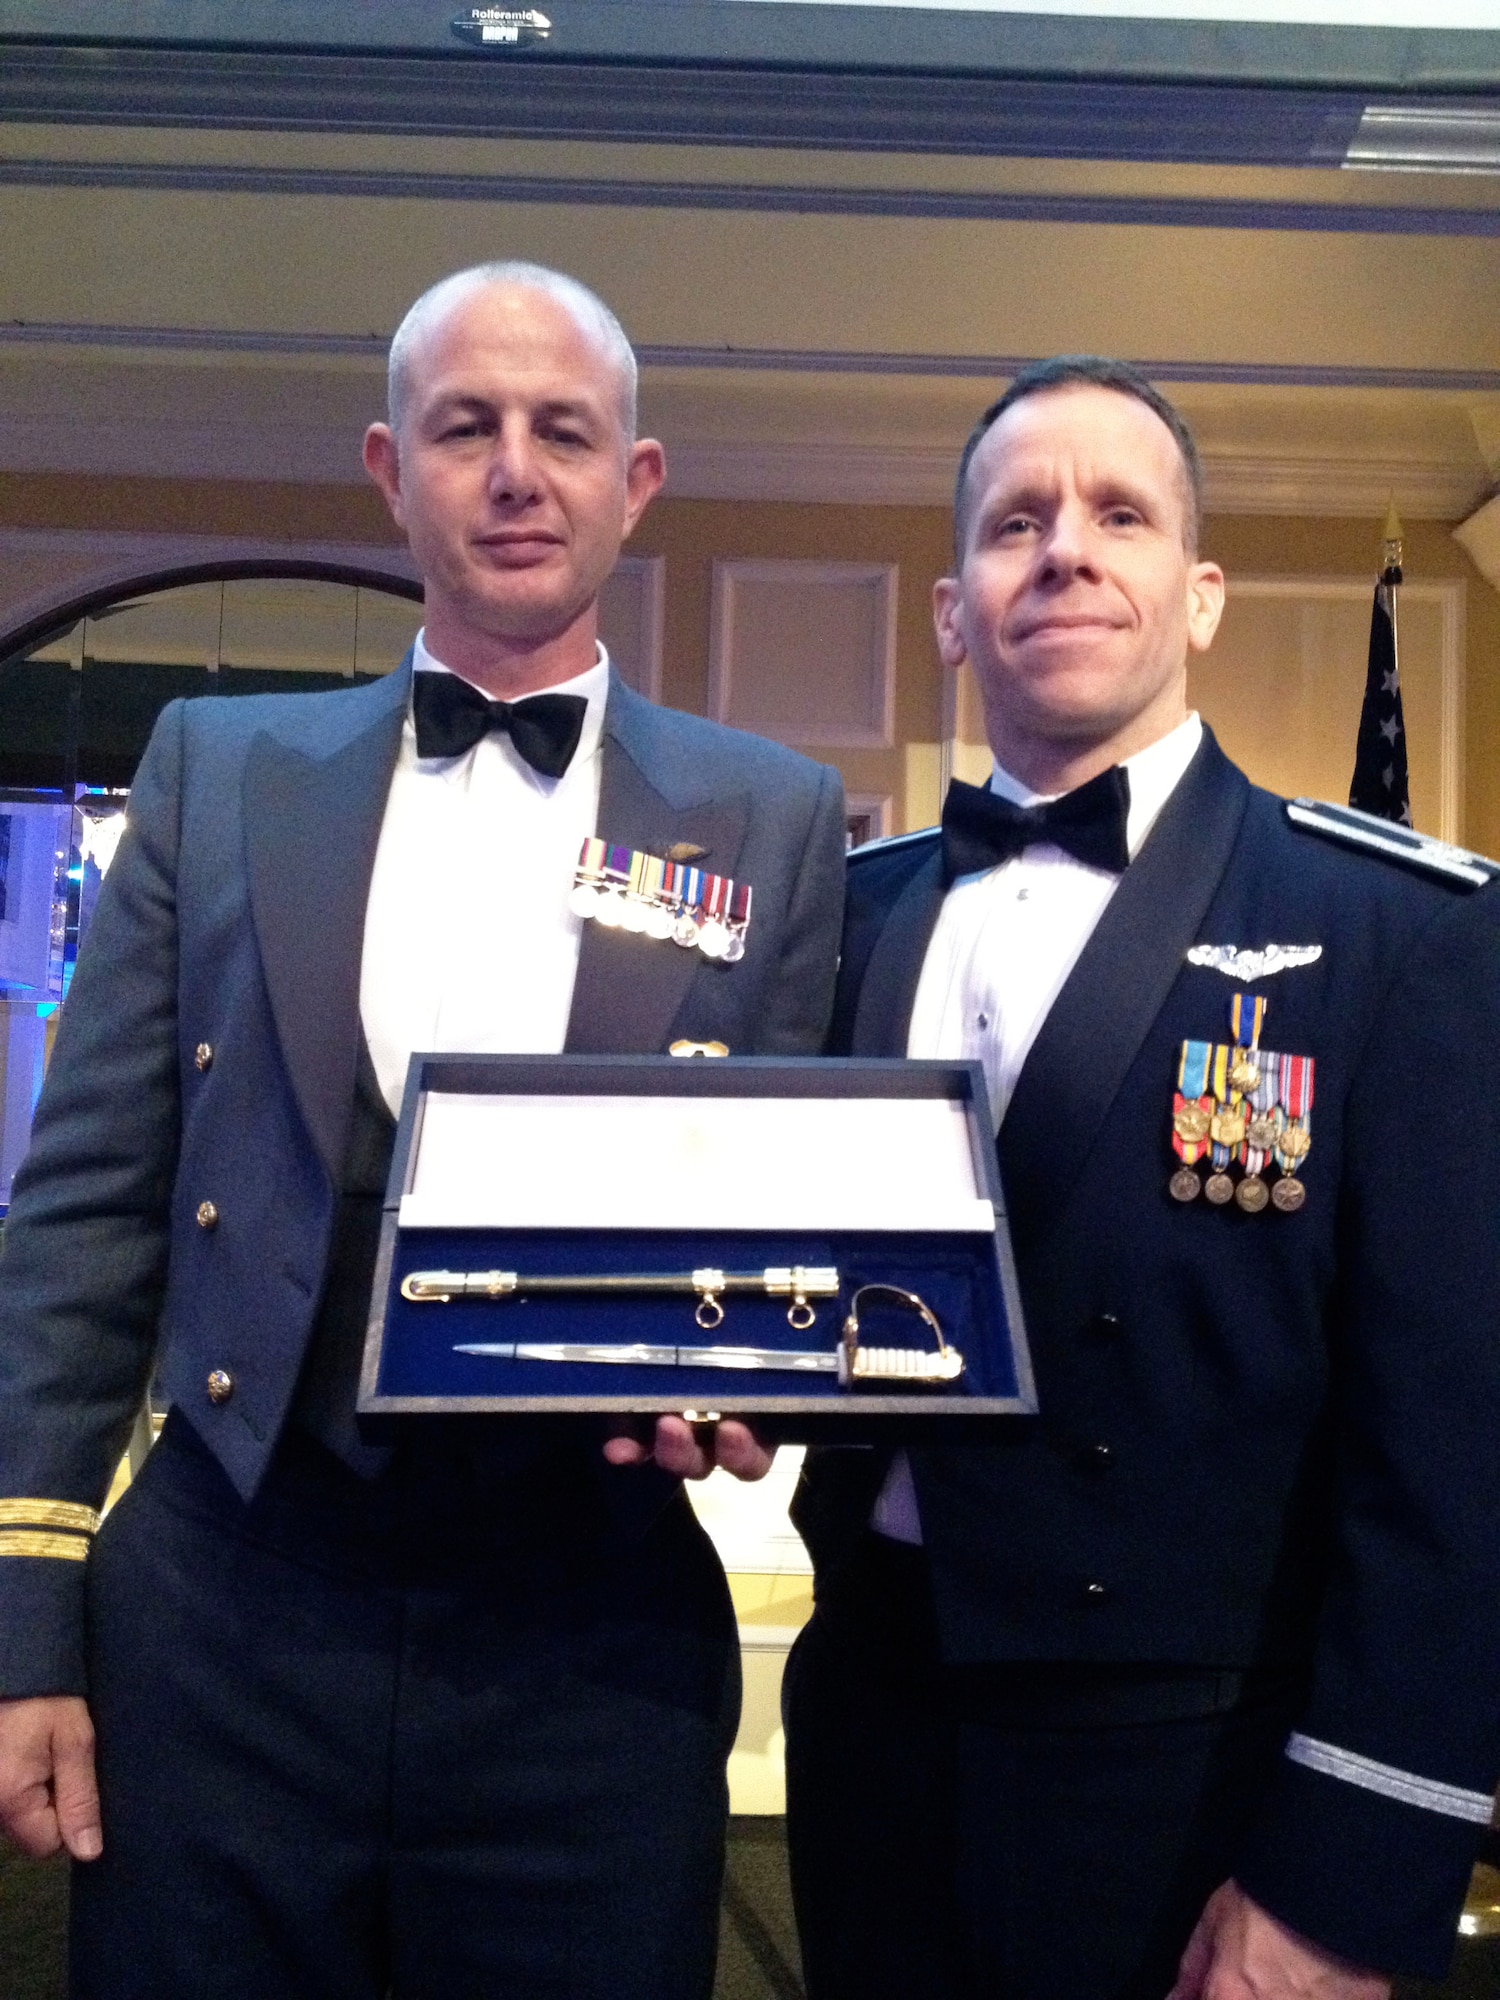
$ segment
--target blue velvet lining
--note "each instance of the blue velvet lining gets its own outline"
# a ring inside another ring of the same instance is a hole
[[[832,1375],[523,1361],[454,1353],[460,1343],[517,1341],[704,1344],[834,1350],[853,1291],[860,1284],[883,1282],[920,1294],[966,1362],[964,1375],[944,1395],[1011,1399],[1019,1394],[1017,1366],[1003,1300],[995,1239],[988,1233],[897,1236],[867,1231],[814,1235],[760,1231],[423,1230],[398,1234],[384,1324],[377,1395],[381,1397],[576,1397],[582,1401],[629,1396],[645,1404],[720,1403],[731,1398],[742,1407],[757,1396],[816,1398],[846,1408],[861,1399]],[[504,1269],[526,1274],[686,1273],[706,1265],[738,1273],[789,1264],[836,1266],[841,1278],[840,1298],[815,1301],[816,1325],[799,1333],[787,1324],[787,1298],[726,1297],[724,1323],[710,1335],[695,1326],[693,1297],[479,1299],[420,1304],[400,1298],[400,1281],[411,1271]],[[928,1349],[932,1335],[913,1311],[871,1300],[860,1305],[861,1344]]]

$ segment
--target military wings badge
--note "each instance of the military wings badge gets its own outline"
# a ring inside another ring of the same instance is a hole
[[[1186,953],[1187,963],[1216,970],[1234,979],[1252,982],[1285,970],[1309,965],[1321,957],[1322,945],[1284,946],[1272,943],[1259,950],[1228,945],[1196,945]]]

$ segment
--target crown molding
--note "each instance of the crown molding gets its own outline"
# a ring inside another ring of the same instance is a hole
[[[218,328],[65,321],[12,321],[0,323],[0,346],[93,350],[103,353],[187,353],[201,356],[242,354],[362,360],[383,368],[390,336],[380,333],[297,332],[266,328]],[[899,377],[1004,382],[1043,355],[737,347],[639,342],[634,347],[640,369]],[[1285,363],[1127,356],[1147,377],[1162,383],[1237,386],[1388,389],[1489,394],[1500,392],[1500,368],[1460,369],[1351,364]]]
[[[671,179],[665,180],[522,174],[44,159],[0,159],[0,187],[171,192],[350,199],[450,201],[712,211],[1179,228],[1487,237],[1500,236],[1500,214],[1493,206],[1391,204],[1352,199],[1315,201],[1255,198],[1033,193]],[[1477,151],[1461,171],[1475,175],[1500,175],[1499,138],[1486,155]],[[1350,164],[1399,166],[1371,158]],[[1413,171],[1433,171],[1424,160]],[[1490,123],[1500,132],[1500,113]]]
[[[1282,457],[1258,454],[1203,453],[1207,513],[1333,516],[1383,515],[1393,494],[1402,516],[1453,522],[1468,512],[1484,489],[1484,475],[1479,468],[1445,462],[1358,456]]]
[[[811,442],[793,445],[676,445],[669,449],[668,497],[687,499],[790,501],[843,504],[948,506],[957,456],[952,447],[870,448]],[[1312,516],[1358,516],[1383,512],[1394,492],[1401,514],[1416,519],[1462,519],[1483,491],[1483,476],[1471,467],[1393,458],[1294,458],[1208,452],[1203,453],[1207,512],[1213,514]]]
[[[246,422],[190,426],[73,423],[0,418],[0,469],[119,476],[346,484],[362,483],[350,435],[344,427],[291,427],[281,430]],[[955,445],[860,446],[814,439],[792,443],[674,442],[669,433],[667,498],[735,501],[777,501],[853,505],[949,506],[957,454]],[[1393,493],[1402,515],[1454,522],[1469,514],[1489,488],[1483,468],[1470,464],[1375,455],[1284,456],[1216,451],[1209,445],[1203,455],[1208,513],[1356,517],[1384,511]],[[280,550],[283,544],[257,544],[251,554]],[[237,542],[225,554],[246,552]]]

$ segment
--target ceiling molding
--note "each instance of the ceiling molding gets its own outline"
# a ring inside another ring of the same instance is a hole
[[[1205,507],[1208,514],[1248,514],[1345,517],[1382,516],[1394,494],[1400,514],[1408,518],[1450,521],[1463,517],[1484,487],[1484,476],[1476,468],[1431,461],[1321,456],[1315,459],[1211,452],[1204,453]]]
[[[346,430],[235,424],[176,427],[42,423],[0,420],[0,468],[74,474],[363,484],[355,446]],[[668,435],[668,498],[946,507],[950,503],[956,451],[952,445],[854,446],[830,440],[782,443],[675,441]],[[1489,488],[1484,470],[1475,465],[1415,458],[1222,452],[1203,451],[1209,513],[1343,516],[1382,513],[1393,492],[1402,515],[1448,521],[1464,518]],[[284,551],[284,544],[213,541],[210,555]],[[127,551],[151,546],[152,538],[126,538]],[[13,532],[0,532],[0,549],[18,545]],[[399,568],[401,552],[385,552]]]
[[[53,321],[0,323],[0,346],[90,348],[102,351],[232,353],[365,359],[384,364],[390,336],[251,329],[196,328]],[[1003,381],[1042,356],[754,348],[638,343],[635,349],[640,368],[782,373],[892,376]],[[1128,357],[1154,381],[1204,385],[1384,389],[1477,393],[1500,393],[1500,369],[1444,369],[1245,362]]]
[[[635,348],[641,368],[673,368],[819,374],[856,374],[1006,381],[1043,355],[968,355],[652,345],[643,343]],[[1203,361],[1141,357],[1127,357],[1154,381],[1243,386],[1433,390],[1486,393],[1500,391],[1500,369],[1466,370]],[[8,331],[0,327],[0,342]]]
[[[1430,206],[1253,199],[1039,194],[718,182],[320,168],[282,168],[34,159],[0,161],[0,186],[306,197],[539,204],[961,220],[1208,229],[1487,237],[1500,236],[1500,211],[1493,207]],[[1500,173],[1500,152],[1488,166],[1470,165],[1464,171]]]
[[[864,448],[812,442],[806,444],[710,446],[680,443],[669,447],[667,497],[687,499],[790,501],[842,504],[949,506],[957,455],[951,447]],[[1208,452],[1204,453],[1206,510],[1209,514],[1341,517],[1383,514],[1393,492],[1404,517],[1450,521],[1463,517],[1485,487],[1474,468],[1392,458],[1297,458]]]

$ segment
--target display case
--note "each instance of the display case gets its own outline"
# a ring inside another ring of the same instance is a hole
[[[366,1420],[419,1413],[576,1412],[757,1416],[782,1438],[857,1437],[900,1417],[908,1428],[1030,1414],[1035,1405],[983,1074],[978,1064],[821,1059],[414,1055],[388,1187],[358,1408]]]

